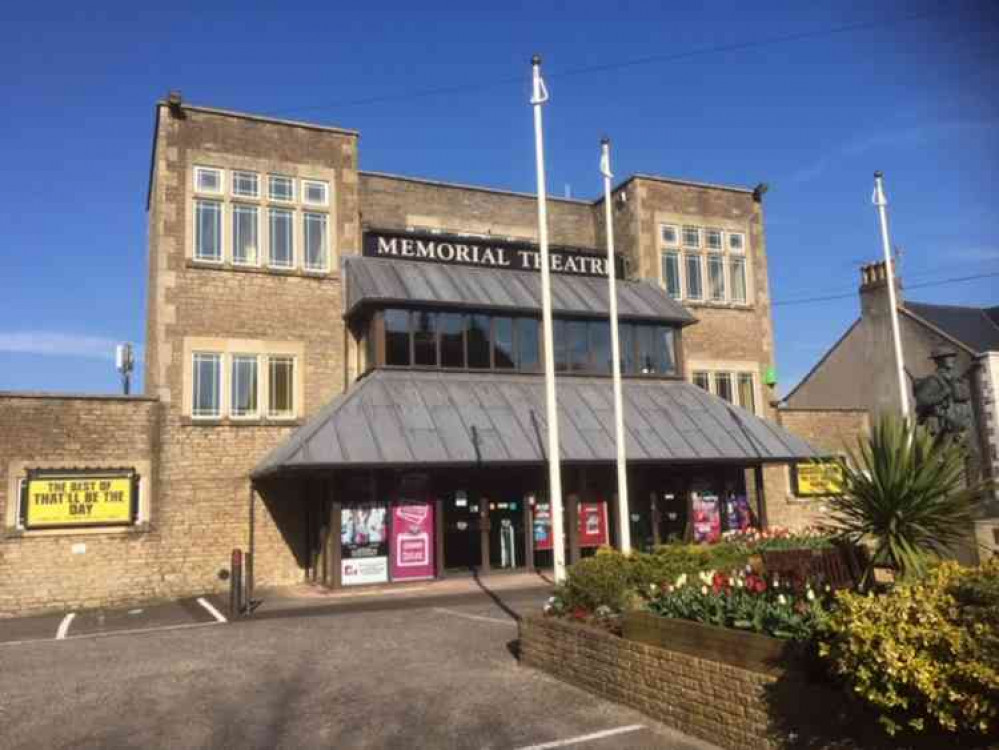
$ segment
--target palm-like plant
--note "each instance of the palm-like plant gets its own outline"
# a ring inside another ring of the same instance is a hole
[[[849,459],[843,470],[842,493],[831,500],[832,518],[842,536],[855,543],[866,541],[873,543],[873,552],[861,584],[869,583],[875,567],[890,567],[903,576],[920,575],[929,559],[941,556],[957,541],[968,534],[972,504],[991,484],[965,485],[966,451],[960,441],[934,438],[926,429],[889,414],[877,420],[869,437],[859,439],[856,451],[848,451]]]

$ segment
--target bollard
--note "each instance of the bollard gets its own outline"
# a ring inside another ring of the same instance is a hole
[[[252,614],[253,606],[254,578],[254,570],[253,566],[254,560],[254,556],[252,552],[247,552],[244,556],[244,567],[245,571],[244,580],[244,610],[246,615]]]
[[[234,549],[232,553],[231,560],[230,590],[229,611],[231,619],[237,617],[242,613],[242,552],[238,549]]]

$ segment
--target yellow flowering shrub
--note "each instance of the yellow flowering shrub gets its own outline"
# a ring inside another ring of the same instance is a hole
[[[830,615],[820,645],[820,654],[828,659],[834,672],[858,695],[878,712],[880,721],[891,736],[904,729],[916,732],[940,729],[950,732],[999,733],[999,654],[995,653],[999,635],[999,597],[967,606],[961,592],[971,587],[974,591],[994,591],[999,569],[999,559],[978,568],[964,568],[950,561],[930,570],[921,581],[899,586],[882,595],[839,592],[836,607]]]

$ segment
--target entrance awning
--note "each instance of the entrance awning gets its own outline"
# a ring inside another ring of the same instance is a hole
[[[343,259],[345,282],[345,315],[350,315],[365,305],[413,304],[430,306],[541,313],[540,273],[490,269],[394,259],[348,256]],[[620,319],[657,321],[684,326],[695,322],[694,316],[657,286],[649,282],[619,280],[617,286],[618,310]],[[553,312],[557,315],[607,316],[609,312],[608,282],[604,277],[551,274]]]
[[[273,451],[253,470],[254,479],[284,471],[315,469],[539,464],[545,460],[546,433],[543,378],[536,375],[426,371],[376,370],[337,397]],[[629,380],[623,386],[628,462],[685,463],[723,462],[750,465],[817,458],[821,455],[807,443],[777,425],[730,404],[685,381]],[[563,376],[557,382],[562,460],[566,462],[604,463],[616,461],[611,379]]]

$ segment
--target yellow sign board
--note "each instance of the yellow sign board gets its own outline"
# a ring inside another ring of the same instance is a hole
[[[843,469],[841,462],[834,460],[811,463],[801,463],[796,465],[796,495],[805,496],[839,495],[842,491]]]
[[[134,477],[130,474],[98,475],[81,474],[63,476],[33,477],[28,479],[25,491],[23,520],[26,528],[130,524],[133,518]]]

